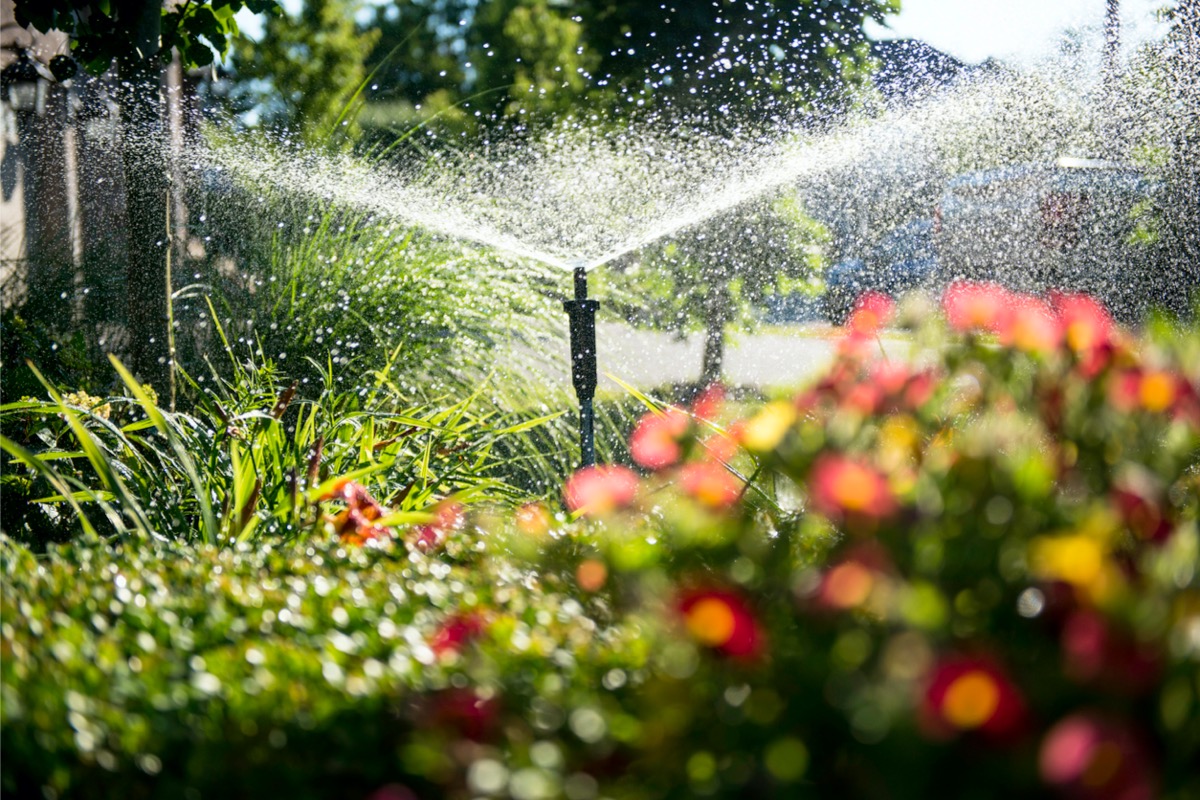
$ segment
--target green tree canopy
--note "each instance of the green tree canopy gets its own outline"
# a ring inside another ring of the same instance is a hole
[[[241,38],[234,49],[233,67],[239,79],[236,99],[243,107],[254,106],[269,125],[297,130],[309,143],[327,142],[333,139],[356,138],[357,122],[351,107],[359,101],[366,72],[363,59],[381,37],[378,30],[359,31],[354,16],[361,6],[360,0],[306,0],[297,14],[282,13],[268,19],[263,36],[257,41]]]

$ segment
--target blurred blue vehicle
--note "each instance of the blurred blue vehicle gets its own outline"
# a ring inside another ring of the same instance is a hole
[[[863,257],[846,258],[832,265],[825,272],[824,312],[827,319],[834,324],[844,324],[860,295],[869,291],[882,293],[895,298],[909,291],[932,287],[938,277],[938,263],[933,244],[933,220],[921,219],[906,223],[890,231]]]

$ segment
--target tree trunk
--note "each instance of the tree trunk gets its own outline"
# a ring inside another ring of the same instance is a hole
[[[166,144],[161,87],[164,68],[159,56],[161,27],[161,0],[131,0],[121,9],[129,14],[124,20],[137,47],[118,61],[118,96],[123,134],[122,155],[128,223],[128,247],[126,273],[127,313],[130,368],[140,379],[151,383],[160,393],[166,391],[169,368],[167,309],[168,287],[166,262],[170,241],[167,225],[167,183]]]
[[[1162,300],[1174,311],[1200,313],[1200,306],[1188,307],[1189,301],[1194,304],[1200,303],[1200,138],[1196,134],[1200,121],[1200,29],[1200,0],[1181,0],[1175,10],[1175,62],[1172,66],[1173,98],[1176,107],[1182,110],[1182,118],[1175,121],[1172,161],[1167,180],[1167,243],[1170,274],[1163,276],[1162,284],[1166,295]]]
[[[723,287],[713,287],[704,300],[705,336],[700,382],[701,386],[707,386],[722,380],[725,345],[725,328],[730,316],[730,299],[727,290]]]

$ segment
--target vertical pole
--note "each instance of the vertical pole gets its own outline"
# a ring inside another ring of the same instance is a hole
[[[581,466],[585,467],[595,465],[594,415],[593,400],[597,383],[596,341],[595,332],[595,313],[599,306],[597,301],[588,299],[587,272],[583,266],[576,266],[574,272],[574,299],[563,303],[569,316],[572,371],[572,379],[575,391],[580,403],[580,428]]]

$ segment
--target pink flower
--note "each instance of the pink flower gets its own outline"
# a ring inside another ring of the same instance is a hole
[[[735,503],[741,494],[742,486],[723,466],[713,463],[694,463],[683,466],[680,472],[679,483],[683,491],[704,505],[715,510],[726,509]]]
[[[704,389],[692,402],[692,415],[698,419],[710,422],[714,421],[720,414],[723,407],[726,395],[724,386],[719,383],[713,383]]]
[[[1110,501],[1127,527],[1134,533],[1139,540],[1155,544],[1163,544],[1170,536],[1174,527],[1168,511],[1164,490],[1155,476],[1147,470],[1129,468],[1117,477],[1110,495]]]
[[[593,517],[603,516],[630,505],[636,497],[639,483],[637,475],[626,467],[615,465],[600,465],[580,469],[569,478],[564,489],[566,504],[570,511]]]
[[[943,307],[948,323],[953,329],[964,332],[979,331],[996,332],[1006,326],[1009,314],[1010,295],[1004,288],[996,284],[986,283],[954,282],[948,286],[943,295]]]
[[[1011,298],[1011,307],[1007,320],[997,330],[1001,343],[1029,353],[1045,353],[1053,351],[1061,343],[1063,336],[1063,327],[1058,317],[1047,303],[1031,295],[1016,295]]]
[[[891,318],[895,308],[895,303],[892,298],[882,293],[869,291],[864,293],[858,298],[854,309],[847,320],[846,326],[853,336],[874,336]]]
[[[1146,747],[1128,724],[1109,719],[1092,712],[1080,712],[1067,717],[1056,724],[1044,737],[1039,753],[1039,768],[1043,780],[1068,795],[1086,800],[1152,800],[1156,795],[1156,773]]]
[[[1103,304],[1088,295],[1051,293],[1051,301],[1061,321],[1065,340],[1068,347],[1077,354],[1086,357],[1102,349],[1110,347],[1115,326],[1111,317]]]
[[[438,503],[432,510],[433,520],[429,523],[418,526],[410,533],[409,538],[411,545],[424,552],[433,549],[440,545],[450,533],[461,528],[465,517],[464,508],[459,504],[449,500]]]
[[[659,470],[677,463],[682,455],[680,440],[688,430],[689,418],[684,412],[671,408],[661,413],[649,412],[640,419],[630,439],[630,450],[633,460],[638,464],[648,469]]]

